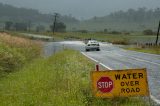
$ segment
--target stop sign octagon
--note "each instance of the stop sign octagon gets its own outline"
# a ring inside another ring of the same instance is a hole
[[[97,89],[103,93],[108,93],[112,91],[113,87],[113,81],[108,77],[101,77],[97,82]]]

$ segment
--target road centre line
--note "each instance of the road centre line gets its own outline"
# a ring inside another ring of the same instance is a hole
[[[141,52],[129,50],[122,49],[122,51],[127,52],[127,51],[140,54],[144,54],[152,56],[160,56],[156,54],[153,54]]]
[[[159,63],[157,63],[150,61],[142,59],[136,58],[132,56],[130,56],[130,57],[125,55],[113,53],[116,55],[122,56],[134,59],[134,60],[146,62],[157,65],[160,65]]]
[[[139,61],[147,62],[152,64],[159,65],[160,65],[160,63],[158,63],[150,61],[144,59],[140,59],[133,56],[128,56],[120,54],[114,53],[114,55],[122,56],[126,57]],[[106,51],[104,52],[108,52],[110,51]],[[113,53],[112,52],[112,54],[113,54]]]
[[[98,63],[104,67],[110,70],[114,70],[112,68],[107,66],[100,62],[87,55],[83,52],[81,52],[83,55],[94,61]],[[157,98],[150,94],[150,98],[155,102],[158,104],[160,104],[160,100],[157,99]],[[144,59],[144,61],[145,61],[145,60]]]

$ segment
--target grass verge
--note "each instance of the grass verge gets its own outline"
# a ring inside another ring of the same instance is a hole
[[[106,99],[99,99],[92,96],[90,82],[90,71],[95,69],[94,68],[94,64],[85,57],[78,52],[70,50],[67,50],[57,53],[53,56],[48,58],[42,58],[34,60],[32,63],[27,65],[20,71],[15,72],[0,80],[0,105],[5,106],[61,106],[114,106],[118,104],[118,106],[146,106],[146,103],[140,100],[142,99],[138,98],[128,98]]]
[[[42,43],[38,42],[23,38],[12,36],[10,34],[4,33],[0,33],[0,77],[4,76],[6,73],[11,72],[18,68],[22,67],[24,64],[32,60],[32,59],[37,57],[40,56],[41,52],[41,44]]]

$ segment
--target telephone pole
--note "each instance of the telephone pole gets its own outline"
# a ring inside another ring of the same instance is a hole
[[[28,30],[30,33],[31,29],[31,20],[29,20],[28,23]]]
[[[53,29],[52,30],[54,35],[56,25],[57,17],[58,17],[58,13],[55,13],[54,16]]]
[[[157,34],[156,41],[156,45],[158,45],[158,40],[160,28],[160,20],[159,23]]]

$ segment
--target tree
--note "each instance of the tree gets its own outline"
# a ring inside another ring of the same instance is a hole
[[[77,31],[83,33],[88,33],[88,30],[83,29],[81,30]]]
[[[5,23],[5,30],[11,30],[13,23],[14,22],[8,21],[6,22]]]
[[[45,27],[42,25],[38,25],[36,28],[36,32],[41,32],[45,31]]]
[[[18,31],[27,31],[27,26],[29,26],[25,23],[15,23],[14,26],[15,30]]]
[[[65,32],[66,30],[66,25],[62,22],[57,22],[55,26],[55,32]],[[53,25],[51,25],[50,27],[51,31],[53,29]]]
[[[105,28],[104,31],[104,33],[107,33],[108,31],[109,30]]]
[[[150,29],[146,29],[148,30],[144,30],[143,33],[145,35],[153,35],[155,33]]]
[[[160,8],[156,8],[154,12],[155,19],[156,18],[160,18]]]
[[[31,29],[31,21],[29,20],[27,24],[28,28],[29,33]]]

